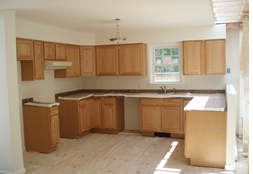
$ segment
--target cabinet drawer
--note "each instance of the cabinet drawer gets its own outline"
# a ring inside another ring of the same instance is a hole
[[[154,106],[158,106],[156,105],[163,106],[181,106],[181,103],[180,99],[141,99],[141,105]]]
[[[85,107],[86,103],[86,102],[85,98],[84,100],[80,100],[79,104],[80,106],[81,107]]]
[[[115,98],[103,98],[103,104],[108,105],[114,105]]]
[[[58,115],[58,106],[53,106],[55,107],[51,107],[50,110],[50,116],[57,115]]]

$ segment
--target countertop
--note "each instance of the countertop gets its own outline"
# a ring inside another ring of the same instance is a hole
[[[54,103],[42,102],[38,102],[34,101],[32,102],[28,102],[23,105],[32,106],[47,107],[51,107],[59,105],[59,103]]]
[[[94,94],[86,93],[82,93],[60,97],[57,99],[66,100],[80,100],[91,97],[117,97],[136,98],[187,98],[192,99],[184,109],[185,111],[189,111],[193,110],[198,111],[224,111],[226,108],[225,94],[223,93],[181,93],[179,92],[172,95],[172,93],[92,93]]]

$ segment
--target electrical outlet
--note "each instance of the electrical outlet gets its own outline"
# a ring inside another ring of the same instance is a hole
[[[60,92],[62,92],[62,86],[59,87]]]
[[[99,84],[97,83],[95,83],[95,87],[98,88],[99,88]]]
[[[211,88],[211,83],[208,83],[208,88]]]
[[[185,88],[188,88],[188,84],[186,82],[185,84]]]
[[[142,88],[142,83],[138,83],[138,88]]]
[[[190,83],[189,86],[191,88],[193,88],[193,83]]]
[[[26,96],[26,92],[24,90],[23,92],[23,98],[27,97]]]

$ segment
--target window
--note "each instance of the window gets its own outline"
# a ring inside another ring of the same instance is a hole
[[[167,84],[180,83],[181,81],[181,47],[177,42],[176,46],[153,46],[151,47],[152,51],[150,49],[150,55],[152,64],[150,76],[151,76],[151,84]],[[174,44],[169,44],[172,45]]]

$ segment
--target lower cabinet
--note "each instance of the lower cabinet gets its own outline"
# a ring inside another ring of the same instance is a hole
[[[28,106],[24,105],[23,108],[24,131],[25,141],[25,146],[27,151],[33,151],[45,153],[49,153],[57,149],[57,144],[61,143],[60,142],[59,129],[59,125],[58,106],[48,107]]]
[[[182,111],[181,113],[182,108],[182,104],[183,100],[181,99],[141,99],[141,130],[143,135],[154,135],[154,132],[175,133],[182,133],[181,127],[182,123]]]
[[[59,107],[60,123],[60,136],[64,138],[79,138],[91,132],[112,133],[117,133],[120,131],[124,130],[124,98],[92,98],[90,99],[84,99],[79,101],[77,100],[56,100],[60,103]]]

